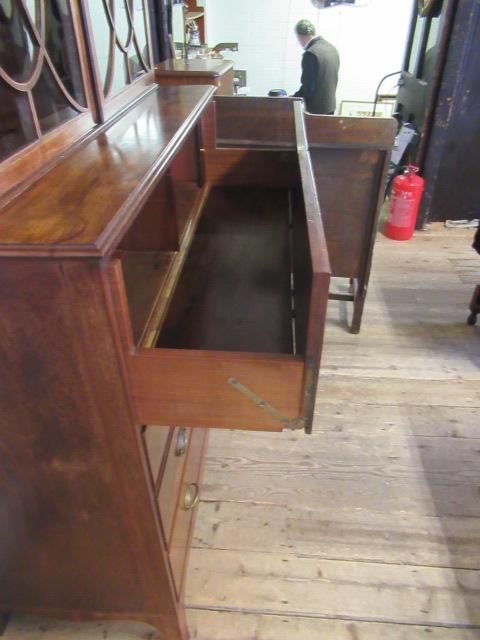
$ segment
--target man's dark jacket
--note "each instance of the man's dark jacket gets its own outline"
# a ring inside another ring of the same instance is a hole
[[[338,79],[338,74],[340,62],[338,53],[335,47],[319,35],[311,40],[305,49],[302,60],[302,68],[301,87],[294,95],[298,97],[304,97],[307,111],[318,114],[329,114],[334,112],[336,104],[335,96]]]

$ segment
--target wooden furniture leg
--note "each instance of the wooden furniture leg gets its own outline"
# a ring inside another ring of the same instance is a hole
[[[477,285],[475,289],[470,303],[470,308],[469,306],[471,312],[467,319],[467,323],[472,326],[476,324],[477,319],[477,315],[480,314],[480,285]]]
[[[8,623],[10,619],[10,613],[0,613],[0,636],[3,636],[6,630]]]
[[[352,321],[349,329],[352,334],[358,334],[360,331],[364,306],[366,298],[366,286],[362,283],[360,286],[357,279],[350,279],[350,284],[353,301],[353,310]]]

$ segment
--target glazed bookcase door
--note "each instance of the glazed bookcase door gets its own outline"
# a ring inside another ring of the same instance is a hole
[[[68,142],[69,136],[74,137],[91,128],[95,120],[95,109],[88,72],[78,4],[70,0],[0,0],[0,162],[21,154],[39,142],[42,149],[37,158],[30,159],[29,169],[34,170],[49,158],[49,148],[53,154]],[[7,170],[0,180],[0,194],[9,188],[10,184],[18,180],[19,168],[15,162],[10,176]],[[74,135],[65,132],[73,122]]]
[[[90,38],[90,48],[92,52],[97,85],[97,91],[100,97],[102,119],[105,119],[143,91],[146,85],[152,81],[151,44],[149,34],[148,10],[144,0],[87,0],[86,5],[87,22]]]

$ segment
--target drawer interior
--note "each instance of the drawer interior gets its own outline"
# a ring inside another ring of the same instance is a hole
[[[205,206],[161,331],[156,346],[179,349],[196,349],[293,354],[295,350],[294,327],[292,312],[292,257],[290,193],[288,189],[230,187],[212,187]]]
[[[297,192],[288,188],[219,186],[202,189],[194,181],[166,184],[171,177],[167,175],[137,222],[137,227],[143,226],[142,232],[134,227],[122,244],[121,263],[133,337],[135,345],[161,348],[302,355],[305,348],[307,314],[301,311],[308,302],[302,292],[309,289],[311,271],[305,218]],[[156,216],[151,216],[149,208],[155,208]],[[156,220],[156,228],[149,220]]]

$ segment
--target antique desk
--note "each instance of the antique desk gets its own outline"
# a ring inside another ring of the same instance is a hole
[[[217,148],[214,87],[166,87],[153,85],[117,114],[98,126],[43,172],[2,199],[0,222],[0,613],[27,612],[77,619],[139,619],[155,625],[167,640],[185,640],[188,636],[181,600],[209,427],[266,430],[311,429],[330,277],[329,262],[306,141],[301,101],[285,99],[281,109],[297,142],[273,149]]]

